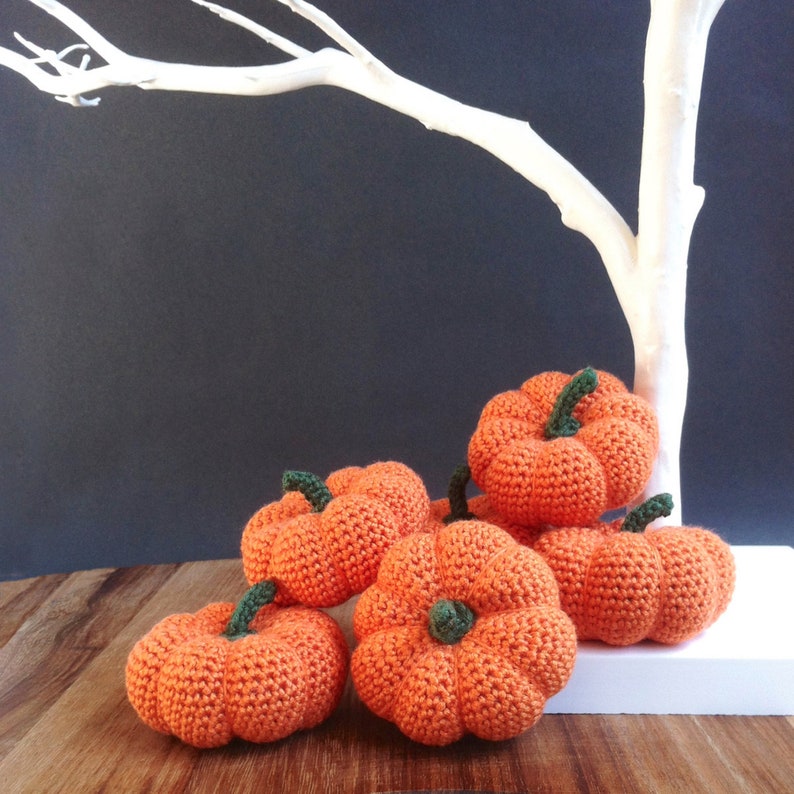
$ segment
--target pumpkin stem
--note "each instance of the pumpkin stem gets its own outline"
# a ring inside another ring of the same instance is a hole
[[[222,635],[232,641],[253,633],[249,626],[259,611],[265,606],[272,603],[275,598],[277,589],[275,582],[271,580],[264,580],[249,588],[237,605]]]
[[[469,520],[477,517],[469,511],[466,493],[466,488],[471,478],[471,471],[469,466],[465,464],[461,464],[455,468],[450,480],[448,488],[448,499],[450,506],[450,514],[443,519],[443,523],[447,524],[461,520]]]
[[[292,471],[285,471],[282,478],[282,487],[284,492],[299,491],[312,507],[312,512],[318,513],[323,511],[334,497],[323,480],[310,472]]]
[[[557,398],[545,427],[545,437],[549,439],[574,436],[580,428],[581,423],[571,414],[583,397],[594,392],[598,385],[598,377],[596,371],[588,367],[579,373],[562,389]]]
[[[661,493],[650,498],[630,511],[626,516],[621,526],[621,531],[625,532],[642,533],[651,522],[661,517],[669,516],[673,508],[673,500],[670,493]]]
[[[447,645],[457,644],[470,630],[474,624],[476,618],[472,610],[464,603],[456,600],[440,599],[429,609],[429,632],[434,638]]]

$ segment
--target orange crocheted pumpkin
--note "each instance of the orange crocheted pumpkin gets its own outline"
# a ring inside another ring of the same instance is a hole
[[[510,739],[533,725],[541,716],[546,700],[566,685],[574,664],[576,649],[575,627],[559,607],[558,587],[550,570],[535,552],[515,542],[507,532],[479,520],[461,520],[449,524],[434,533],[420,532],[397,543],[384,557],[376,582],[361,595],[354,612],[354,632],[359,643],[351,658],[351,675],[360,698],[375,714],[392,722],[409,738],[430,745],[446,745],[469,733],[491,740]]]
[[[277,585],[276,604],[298,603],[318,607],[330,607],[343,603],[373,582],[381,559],[391,545],[404,536],[422,528],[429,515],[429,498],[422,481],[410,468],[399,462],[378,462],[364,468],[350,467],[335,472],[324,482],[314,475],[303,472],[286,472],[283,481],[285,497],[260,509],[249,521],[243,532],[241,548],[244,571],[249,583],[272,579]]]
[[[452,521],[473,519],[475,518],[502,528],[521,544],[531,547],[537,539],[549,526],[541,525],[526,527],[507,520],[495,510],[486,494],[481,494],[470,499],[466,495],[466,488],[471,479],[471,471],[467,465],[461,465],[455,469],[449,483],[448,497],[430,502],[430,517],[425,528],[429,531],[436,531]]]
[[[491,399],[485,407],[469,444],[468,459],[474,482],[488,495],[493,507],[507,519],[522,525],[584,526],[595,522],[604,512],[624,506],[641,493],[650,476],[659,444],[655,413],[645,400],[628,392],[622,382],[610,374],[588,368],[573,377],[557,372],[548,372],[529,379],[517,390],[505,392]]]
[[[339,704],[346,680],[350,652],[340,628],[327,614],[310,608],[266,606],[274,596],[273,584],[263,583],[252,587],[237,606],[231,603],[213,603],[194,614],[175,614],[164,619],[136,644],[129,655],[126,667],[126,686],[129,700],[142,720],[156,731],[173,735],[187,743],[202,748],[219,747],[237,737],[253,742],[272,742],[299,730],[314,727],[327,718]]]
[[[696,527],[668,527],[645,529],[652,520],[670,514],[673,500],[668,493],[650,499],[628,514],[623,522],[618,521],[595,528],[569,528],[548,530],[533,546],[554,572],[560,588],[561,605],[576,626],[579,639],[597,639],[613,645],[628,645],[647,639],[667,644],[676,644],[696,636],[713,623],[725,610],[731,598],[735,582],[735,563],[730,547],[712,531]]]

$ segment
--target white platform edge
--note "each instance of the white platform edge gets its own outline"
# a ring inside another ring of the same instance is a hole
[[[671,647],[645,642],[626,648],[611,647],[599,642],[581,642],[573,674],[566,687],[547,702],[545,713],[794,715],[794,548],[787,546],[733,546],[737,572],[735,593],[727,610],[712,627],[690,642]]]

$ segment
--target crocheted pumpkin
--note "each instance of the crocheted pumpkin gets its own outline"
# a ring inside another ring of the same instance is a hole
[[[274,597],[273,585],[266,583],[252,587],[238,605],[214,602],[193,614],[176,614],[163,619],[132,648],[126,666],[126,687],[129,700],[142,720],[154,730],[175,736],[189,744],[202,748],[219,747],[237,737],[253,742],[271,742],[319,724],[332,713],[340,701],[347,677],[349,650],[340,628],[327,614],[309,608],[264,606]]]
[[[534,551],[515,542],[504,530],[476,519],[453,522],[434,533],[417,533],[399,542],[385,555],[376,582],[362,594],[354,610],[354,632],[359,643],[351,658],[351,676],[361,700],[377,715],[392,722],[409,738],[428,745],[446,745],[469,733],[492,741],[512,738],[532,726],[541,716],[546,700],[565,686],[573,669],[576,650],[575,628],[559,606],[557,586],[551,571]]]
[[[423,527],[429,515],[429,498],[422,481],[410,468],[399,462],[378,462],[364,468],[350,467],[335,472],[324,482],[314,475],[303,472],[286,472],[283,479],[285,497],[260,509],[249,521],[243,532],[241,548],[244,571],[249,583],[272,579],[277,585],[276,604],[298,603],[318,607],[330,607],[343,603],[373,582],[383,555],[395,541]]]
[[[519,543],[531,547],[537,539],[549,526],[545,525],[526,527],[507,520],[495,510],[486,494],[481,494],[470,499],[466,496],[466,488],[471,479],[471,470],[466,464],[455,468],[449,483],[448,497],[430,502],[430,517],[426,526],[427,531],[437,531],[448,523],[459,520],[478,519],[504,529]]]
[[[655,413],[646,401],[628,392],[622,382],[608,373],[587,368],[573,377],[557,372],[547,372],[529,379],[519,389],[498,394],[486,404],[468,448],[468,460],[475,483],[487,494],[493,507],[507,519],[521,525],[585,526],[596,521],[604,512],[624,506],[641,493],[650,476],[659,444]]]
[[[730,547],[712,531],[696,527],[668,527],[645,529],[652,520],[671,514],[672,500],[668,493],[650,499],[628,514],[623,522],[619,521],[593,528],[569,528],[548,530],[533,546],[554,572],[560,588],[561,605],[576,625],[579,640],[597,639],[613,645],[628,645],[647,639],[667,644],[677,644],[695,636],[712,624],[725,611],[735,588],[735,563]]]

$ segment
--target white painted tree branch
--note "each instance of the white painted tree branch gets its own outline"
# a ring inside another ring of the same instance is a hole
[[[74,105],[94,104],[83,95],[110,86],[136,86],[146,89],[257,96],[293,91],[308,86],[334,86],[349,90],[420,121],[425,127],[467,140],[496,156],[546,193],[558,205],[563,223],[588,237],[599,252],[630,328],[635,351],[635,390],[652,402],[660,418],[661,447],[659,461],[647,492],[671,491],[678,508],[668,521],[680,521],[679,449],[686,395],[687,365],[684,326],[687,257],[692,229],[703,200],[703,191],[693,185],[695,132],[708,30],[724,0],[652,0],[646,49],[645,78],[646,110],[639,192],[639,228],[637,237],[605,197],[570,163],[533,131],[528,123],[463,104],[395,74],[323,12],[304,0],[277,0],[319,28],[344,50],[326,48],[313,53],[243,16],[207,0],[193,0],[224,19],[242,27],[291,56],[292,60],[276,65],[252,67],[214,67],[169,63],[135,57],[122,52],[76,15],[54,0],[31,0],[71,29],[108,64],[90,69],[85,57],[77,68],[64,62],[68,52],[46,51],[20,39],[37,57],[30,59],[0,46],[0,63],[20,73],[40,89]],[[56,75],[41,67],[47,63]]]
[[[311,22],[356,59],[365,64],[381,64],[376,58],[354,38],[332,19],[318,8],[303,0],[279,0],[277,1],[288,7],[295,13]]]
[[[0,62],[25,76],[41,90],[81,105],[82,95],[109,87],[134,85],[147,90],[165,90],[255,96],[287,92],[310,86],[334,86],[347,89],[418,120],[426,127],[468,140],[496,156],[545,192],[558,204],[564,224],[586,235],[594,243],[604,262],[623,306],[632,296],[620,293],[637,254],[633,232],[602,194],[577,170],[533,131],[528,123],[465,105],[395,74],[314,6],[295,0],[278,0],[313,22],[356,55],[329,48],[311,53],[301,48],[298,57],[281,64],[251,67],[216,67],[169,63],[131,56],[119,50],[86,23],[55,0],[30,0],[67,25],[108,62],[91,70],[68,67],[55,76],[19,54],[0,47]],[[259,26],[217,5],[200,2],[224,18],[251,30]],[[285,51],[298,46],[282,39],[276,46]],[[259,33],[267,41],[272,34],[263,27]]]
[[[216,14],[222,19],[233,23],[255,34],[271,45],[296,58],[304,57],[310,55],[311,51],[299,46],[267,28],[252,21],[245,16],[217,4],[203,0],[191,0],[196,4],[206,8]]]
[[[697,119],[708,35],[712,23],[724,0],[652,0],[650,21],[646,43],[644,79],[645,111],[639,192],[638,257],[635,288],[636,304],[625,311],[635,350],[635,391],[650,401],[658,411],[660,430],[660,454],[645,495],[666,491],[674,493],[676,507],[666,523],[681,524],[680,445],[687,395],[688,371],[685,330],[686,276],[691,234],[705,196],[703,189],[693,184]]]

